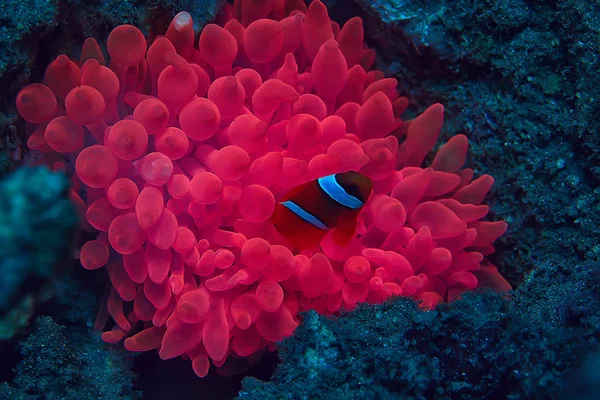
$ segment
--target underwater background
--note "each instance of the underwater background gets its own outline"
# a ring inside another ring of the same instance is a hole
[[[600,262],[600,135],[598,129],[599,102],[600,1],[466,1],[438,2],[390,0],[325,0],[330,18],[341,26],[351,17],[362,17],[366,44],[377,52],[376,67],[398,81],[398,91],[410,100],[407,119],[420,114],[431,104],[443,103],[445,120],[440,143],[460,133],[470,138],[467,163],[479,175],[489,173],[496,180],[487,200],[494,219],[507,221],[509,230],[494,243],[495,253],[488,257],[513,287],[510,297],[488,291],[477,291],[423,313],[412,299],[398,297],[378,305],[362,305],[336,319],[308,312],[292,336],[281,343],[278,350],[229,366],[226,375],[212,368],[206,377],[198,378],[185,359],[161,360],[156,352],[131,353],[120,345],[106,343],[92,330],[108,279],[104,270],[86,271],[72,257],[73,245],[81,240],[76,215],[68,195],[69,179],[42,168],[22,168],[36,158],[26,147],[28,131],[14,104],[18,91],[29,83],[41,82],[47,65],[60,53],[75,54],[88,36],[104,42],[112,29],[121,24],[132,24],[151,37],[165,32],[176,13],[183,10],[192,14],[196,39],[203,26],[214,19],[224,2],[181,0],[89,0],[3,0],[0,4],[0,260],[0,399],[332,399],[342,397],[354,399],[592,399],[600,388]]]

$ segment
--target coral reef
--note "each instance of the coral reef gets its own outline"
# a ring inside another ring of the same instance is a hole
[[[440,306],[434,311],[420,312],[413,302],[403,299],[391,300],[385,304],[359,308],[337,320],[309,313],[293,337],[285,341],[280,352],[281,363],[269,383],[246,378],[237,399],[335,399],[343,396],[355,399],[382,398],[445,399],[492,398],[520,399],[531,398],[560,398],[561,394],[580,394],[585,399],[585,379],[574,381],[573,377],[588,353],[595,350],[600,336],[600,307],[599,264],[572,265],[557,258],[542,264],[531,279],[512,293],[509,299],[495,293],[467,294],[460,300]],[[586,376],[595,376],[589,370]]]
[[[8,0],[0,3],[0,24],[3,28],[0,34],[0,80],[4,82],[4,75],[12,69],[20,65],[31,64],[31,53],[27,47],[27,39],[36,37],[43,34],[44,30],[47,30],[57,26],[56,18],[59,13],[59,8],[58,1],[54,0],[50,1],[41,0],[15,1]]]
[[[36,318],[33,332],[20,345],[21,359],[14,371],[15,375],[13,382],[0,384],[0,398],[18,400],[32,400],[41,398],[51,400],[98,399],[117,399],[132,400],[141,398],[140,393],[132,389],[131,359],[123,356],[123,350],[106,348],[98,337],[93,337],[87,334],[73,338],[73,333],[67,333],[65,328],[56,324],[49,316]]]
[[[436,4],[419,1],[325,1],[338,27],[357,14],[364,22],[366,43],[377,52],[377,68],[398,79],[400,95],[411,100],[403,119],[419,114],[433,102],[443,103],[446,120],[440,134],[440,144],[461,133],[470,139],[470,151],[466,163],[479,175],[488,173],[496,177],[489,204],[494,213],[509,223],[509,233],[499,238],[489,258],[512,284],[519,286],[516,297],[520,302],[507,304],[503,298],[487,294],[481,298],[468,295],[451,306],[443,305],[426,315],[404,300],[377,306],[377,312],[364,307],[334,322],[310,313],[306,330],[301,327],[284,346],[283,363],[270,384],[247,380],[239,398],[327,398],[342,377],[365,385],[345,386],[352,395],[387,398],[424,396],[435,392],[435,384],[458,396],[471,397],[476,393],[522,396],[536,389],[552,398],[588,399],[597,393],[597,352],[593,354],[597,319],[595,264],[581,260],[598,258],[598,212],[598,171],[599,147],[596,123],[598,50],[598,1],[527,2],[516,0],[498,2],[463,0]],[[18,48],[29,56],[1,72],[2,106],[8,118],[0,122],[2,168],[10,169],[20,156],[19,143],[25,141],[25,124],[13,122],[15,93],[26,83],[41,81],[47,64],[60,52],[78,57],[78,48],[87,35],[104,39],[114,27],[128,21],[151,35],[163,33],[176,11],[186,8],[199,26],[202,9],[211,10],[212,2],[191,2],[202,6],[198,15],[187,8],[147,5],[147,1],[70,1],[30,2],[3,24],[13,31],[8,53]],[[214,373],[201,380],[175,372],[173,366],[187,367],[185,360],[160,361],[149,352],[138,358],[150,371],[137,383],[149,398],[191,398],[189,382],[213,382],[215,387],[193,386],[207,398],[229,397],[219,389],[232,381],[214,379]],[[60,330],[75,350],[83,348],[69,333],[84,323],[80,319],[57,318],[57,313],[84,313],[87,326],[93,325],[95,302],[66,297],[63,304],[51,303],[40,310],[68,328]],[[14,379],[3,371],[9,366],[2,352],[1,378],[27,383],[26,373],[39,378],[34,368],[19,368]],[[488,360],[503,357],[507,364],[531,366],[529,373],[516,374]],[[389,364],[401,366],[394,377],[413,379],[398,389],[387,376]],[[13,383],[0,389],[3,397],[16,398],[27,385]],[[390,322],[417,323],[417,329],[402,329],[398,334]],[[329,382],[319,378],[325,364],[337,372]],[[102,269],[83,278],[89,283],[102,284]],[[96,377],[89,373],[73,383],[94,386]],[[165,385],[166,371],[182,379],[173,385]],[[54,9],[58,3],[59,15],[52,11],[45,20],[40,5]],[[67,293],[83,292],[81,287],[68,281]],[[460,365],[451,357],[461,353],[468,362]],[[505,327],[515,322],[527,335]],[[429,373],[420,381],[416,364]],[[79,332],[80,339],[89,339],[87,332]],[[88,350],[89,354],[105,356],[103,352]],[[429,341],[410,336],[417,332]],[[476,334],[482,326],[487,337]],[[66,23],[57,26],[55,16]],[[407,344],[401,332],[412,340]]]
[[[69,196],[68,181],[63,174],[50,172],[47,168],[21,168],[0,181],[0,277],[0,339],[8,339],[20,328],[27,323],[37,303],[52,293],[51,280],[60,277],[61,265],[69,258],[73,235],[78,224],[78,220]]]

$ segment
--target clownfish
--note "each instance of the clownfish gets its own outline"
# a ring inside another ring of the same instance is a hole
[[[341,246],[347,245],[353,237],[356,229],[357,217],[371,194],[373,185],[370,178],[356,171],[349,171],[322,177],[297,186],[288,191],[276,206],[270,219],[277,231],[293,245],[299,249],[312,249],[318,245],[329,230],[332,230],[332,238],[335,243]]]

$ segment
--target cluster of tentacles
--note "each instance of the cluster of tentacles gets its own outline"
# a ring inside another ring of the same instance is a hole
[[[511,289],[485,257],[494,251],[491,243],[506,231],[506,223],[482,221],[489,209],[482,203],[494,180],[488,174],[473,180],[474,170],[463,167],[469,143],[464,135],[455,136],[439,150],[430,166],[421,166],[437,139],[443,123],[444,108],[437,103],[412,120],[400,119],[409,102],[396,91],[397,81],[372,68],[376,54],[364,45],[362,19],[353,17],[341,27],[329,18],[325,5],[316,0],[307,8],[302,1],[274,0],[260,2],[243,0],[225,8],[216,23],[205,26],[195,46],[192,17],[186,12],[177,14],[165,35],[152,40],[150,47],[140,30],[127,24],[115,28],[108,37],[109,68],[95,39],[87,39],[79,61],[62,54],[47,67],[44,84],[30,84],[18,94],[17,107],[32,129],[28,147],[43,153],[52,166],[73,176],[72,197],[81,211],[84,229],[96,237],[82,245],[79,261],[87,269],[107,268],[112,285],[105,313],[100,313],[96,327],[104,329],[109,314],[115,325],[102,336],[109,343],[125,339],[125,348],[134,351],[158,349],[163,360],[186,354],[198,376],[205,376],[211,363],[221,367],[229,356],[246,357],[292,334],[299,321],[299,312],[310,309],[331,315],[362,302],[379,303],[393,295],[411,296],[428,309],[476,288]],[[347,170],[358,170],[374,180],[374,192],[359,217],[357,232],[349,246],[339,247],[327,235],[318,249],[299,253],[267,222],[276,203],[291,187],[318,177]]]

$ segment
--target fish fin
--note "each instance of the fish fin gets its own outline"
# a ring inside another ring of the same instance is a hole
[[[295,234],[285,237],[292,245],[300,250],[307,250],[314,249],[319,245],[326,234],[326,231],[310,232],[310,234],[300,231]]]
[[[275,225],[280,221],[283,213],[285,209],[281,204],[275,204],[274,210],[271,216],[269,217],[268,222],[269,222]]]
[[[351,241],[355,234],[356,230],[356,219],[343,219],[338,225],[332,232],[332,240],[340,246],[345,246]]]

